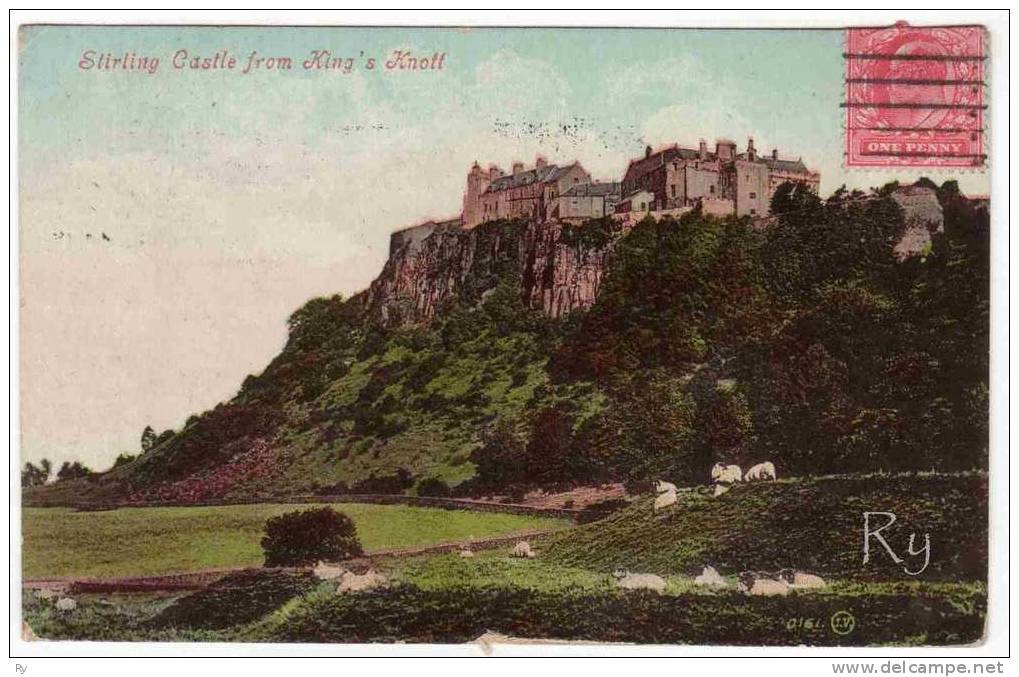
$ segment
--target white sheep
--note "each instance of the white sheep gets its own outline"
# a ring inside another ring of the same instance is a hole
[[[694,584],[712,587],[728,587],[725,580],[716,569],[710,566],[705,566],[701,574],[694,578]]]
[[[713,491],[713,497],[718,497],[722,495],[728,491],[731,487],[728,485],[719,484],[715,484]]]
[[[727,484],[739,483],[742,479],[742,473],[739,465],[725,465],[721,463],[716,463],[713,467],[711,473],[711,477],[715,482]]]
[[[779,579],[785,582],[793,589],[814,589],[827,587],[827,583],[818,575],[791,569],[783,569],[778,572]]]
[[[462,548],[458,553],[459,558],[474,558],[474,552],[467,548]]]
[[[58,600],[55,605],[56,609],[63,611],[70,611],[76,609],[77,604],[75,600],[67,597],[63,597]]]
[[[661,494],[670,491],[678,491],[676,485],[672,483],[663,481],[657,481],[655,485],[656,494],[657,493]]]
[[[365,574],[359,575],[349,571],[346,571],[341,575],[339,584],[337,588],[337,594],[342,594],[350,592],[357,592],[372,589],[386,585],[387,580],[384,575],[373,570],[369,570]]]
[[[514,547],[510,553],[512,557],[525,558],[534,558],[535,554],[528,541],[519,541]]]
[[[674,505],[677,501],[677,494],[676,490],[671,490],[656,496],[653,507],[653,512],[656,513],[668,506]]]
[[[334,580],[342,577],[348,570],[341,566],[330,565],[330,564],[320,561],[313,569],[313,575],[320,580]]]
[[[748,482],[774,480],[776,479],[776,472],[774,464],[770,461],[760,463],[755,465],[748,470],[743,479]]]
[[[622,570],[617,570],[613,575],[616,580],[616,586],[622,589],[644,589],[651,590],[659,594],[665,591],[666,582],[662,577],[652,574],[635,574]]]
[[[742,572],[739,577],[738,591],[748,594],[759,596],[786,596],[790,591],[790,586],[785,581],[768,578],[757,573],[753,572]]]
[[[49,600],[55,597],[57,594],[55,590],[48,588],[43,588],[36,591],[36,596],[40,599],[45,600]]]

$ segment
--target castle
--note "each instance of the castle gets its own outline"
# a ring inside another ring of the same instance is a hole
[[[819,190],[820,174],[807,168],[801,160],[780,159],[777,149],[764,156],[758,155],[751,137],[744,152],[738,153],[734,141],[717,140],[713,152],[702,139],[697,149],[681,147],[676,144],[657,151],[647,146],[644,156],[630,162],[621,182],[598,182],[577,162],[565,167],[549,164],[539,155],[533,168],[525,170],[521,162],[514,163],[511,173],[507,174],[494,164],[484,171],[476,161],[468,173],[461,222],[466,229],[491,220],[522,217],[540,220],[581,220],[609,215],[624,219],[651,213],[678,215],[699,205],[706,213],[718,215],[767,216],[774,191],[784,182],[802,182],[815,192]]]

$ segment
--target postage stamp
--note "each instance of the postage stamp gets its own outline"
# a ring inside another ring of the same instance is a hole
[[[846,29],[845,154],[847,167],[983,167],[985,163],[984,140],[986,102],[984,28],[977,26],[943,27],[914,27],[901,23],[891,27]]]

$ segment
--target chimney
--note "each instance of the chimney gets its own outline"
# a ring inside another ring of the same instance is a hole
[[[748,140],[747,151],[747,156],[749,160],[756,160],[756,152],[754,146],[753,138],[749,136]]]
[[[771,156],[773,161],[777,161],[778,159],[778,152],[777,148],[776,148],[772,150]]]
[[[707,146],[706,142],[703,138],[699,140],[699,156],[701,160],[707,160]]]
[[[497,178],[501,175],[501,171],[496,164],[490,164],[488,170],[490,180],[493,180]]]
[[[645,149],[645,159],[649,158],[651,156],[652,152],[652,148],[649,144]]]
[[[517,174],[523,171],[523,167],[524,167],[523,163],[519,161],[515,161],[512,165],[512,174]]]
[[[540,169],[546,167],[548,163],[545,157],[541,155],[537,155],[535,160],[535,164],[536,168]]]

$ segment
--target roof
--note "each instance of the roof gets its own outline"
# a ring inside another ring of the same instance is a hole
[[[763,162],[768,165],[770,169],[774,171],[806,174],[810,172],[801,160],[790,160],[776,159],[767,156],[763,157],[759,157],[758,160]]]
[[[562,196],[566,197],[602,196],[617,195],[621,192],[621,184],[617,182],[606,182],[602,183],[589,183],[577,184],[570,187]]]
[[[623,197],[622,201],[632,200],[635,197],[640,194],[645,194],[653,196],[652,192],[645,189],[640,189],[630,193]]]
[[[696,149],[671,146],[645,157],[634,159],[630,161],[626,174],[628,176],[632,174],[643,175],[674,160],[695,160],[700,158],[700,151]],[[707,160],[715,160],[716,156],[715,152],[707,151]]]
[[[529,185],[536,183],[545,183],[557,180],[576,165],[574,164],[562,167],[550,164],[498,178],[491,183],[485,192],[491,193]]]

